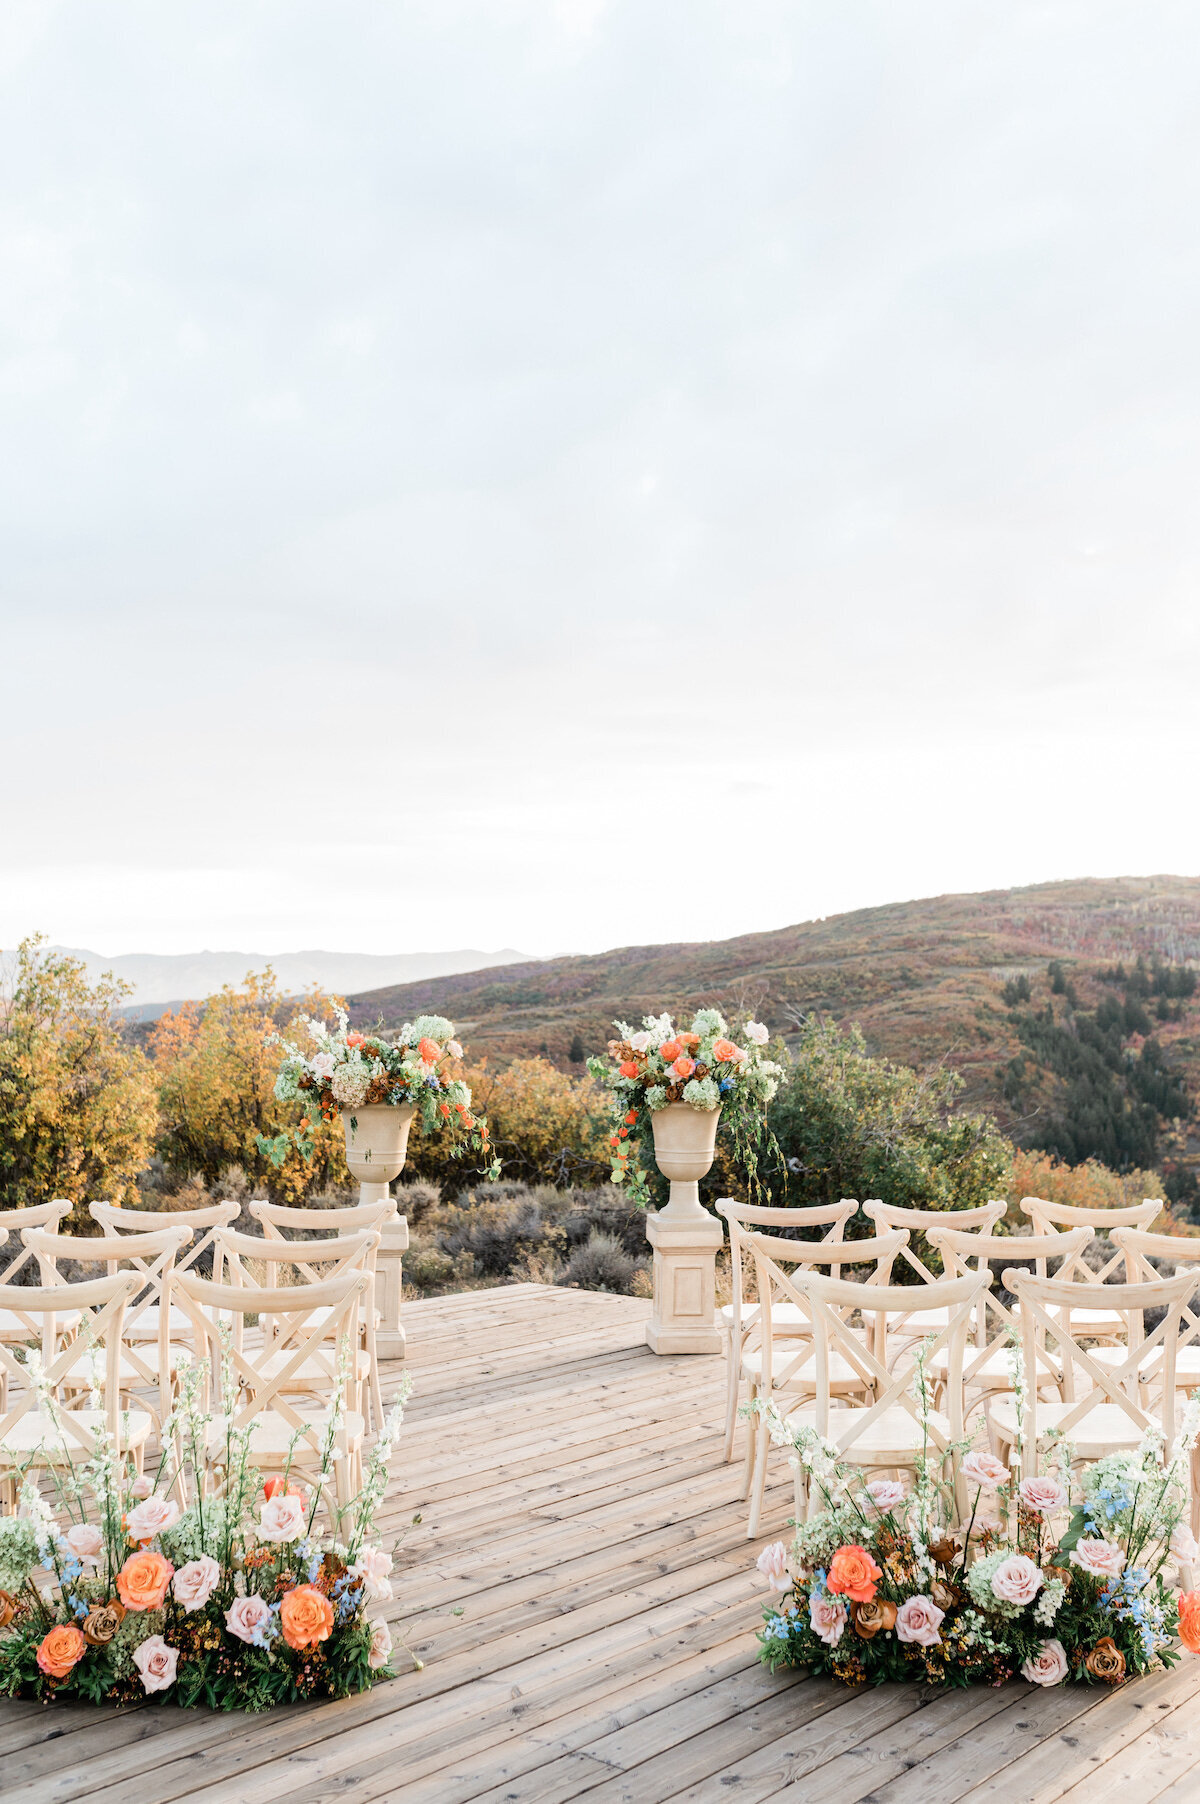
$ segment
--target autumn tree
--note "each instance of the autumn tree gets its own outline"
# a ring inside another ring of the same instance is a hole
[[[6,962],[0,994],[0,1207],[32,1206],[59,1196],[74,1203],[72,1226],[87,1225],[86,1202],[95,1199],[120,1204],[136,1199],[136,1175],[145,1167],[153,1145],[157,1116],[154,1076],[146,1057],[132,1041],[118,1012],[131,987],[106,975],[92,985],[81,962],[43,950],[43,937],[26,938]]]
[[[189,1003],[159,1018],[149,1044],[159,1084],[160,1131],[157,1150],[180,1174],[200,1173],[211,1186],[228,1166],[240,1166],[253,1182],[261,1182],[282,1201],[297,1202],[311,1192],[349,1182],[341,1123],[316,1123],[312,1158],[306,1161],[294,1147],[278,1169],[258,1150],[258,1136],[271,1139],[296,1129],[302,1116],[298,1103],[281,1103],[273,1095],[280,1053],[269,1041],[276,1029],[289,1038],[303,1038],[300,1016],[327,1014],[330,1000],[313,990],[300,1001],[285,999],[271,969],[248,975],[242,988],[228,986],[202,1003]]]
[[[589,1078],[578,1079],[560,1071],[545,1058],[517,1059],[501,1071],[492,1072],[484,1063],[463,1073],[472,1089],[473,1105],[487,1116],[491,1143],[501,1162],[503,1178],[533,1184],[591,1184],[607,1180],[610,1167],[605,1139],[610,1130],[605,1096]],[[459,1185],[478,1176],[465,1164],[453,1169],[439,1140],[414,1134],[409,1144],[409,1173]]]

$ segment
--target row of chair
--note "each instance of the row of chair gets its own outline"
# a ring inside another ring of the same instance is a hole
[[[756,1209],[726,1201],[719,1206],[729,1228],[733,1295],[725,1310],[728,1369],[725,1455],[731,1458],[739,1397],[776,1403],[793,1431],[808,1427],[833,1442],[853,1465],[881,1470],[911,1468],[927,1431],[937,1450],[964,1438],[974,1410],[983,1409],[993,1450],[1006,1459],[1023,1435],[1025,1471],[1036,1470],[1037,1444],[1048,1428],[1070,1439],[1080,1461],[1138,1443],[1150,1428],[1174,1442],[1178,1392],[1200,1385],[1200,1320],[1190,1306],[1200,1284],[1200,1241],[1148,1232],[1162,1205],[1153,1201],[1123,1209],[1090,1212],[1028,1198],[1022,1206],[1032,1229],[1025,1236],[996,1233],[1004,1203],[951,1214],[865,1204],[875,1235],[848,1242],[844,1233],[858,1206],[854,1201],[816,1209]],[[761,1413],[747,1435],[745,1487],[750,1499],[748,1534],[758,1534],[770,1439]],[[1025,1419],[1019,1423],[1014,1387],[1013,1342],[1021,1345],[1026,1393]],[[1097,1230],[1109,1231],[1117,1250],[1092,1265],[1083,1256]],[[934,1410],[922,1424],[913,1394],[919,1357]],[[911,1243],[918,1233],[937,1251],[943,1268],[939,1277]],[[810,1509],[802,1465],[797,1482],[797,1509]],[[904,1261],[920,1282],[896,1284],[897,1261]],[[1166,1259],[1181,1268],[1174,1277],[1161,1277],[1156,1264]],[[756,1297],[748,1297],[748,1272],[754,1272]]]

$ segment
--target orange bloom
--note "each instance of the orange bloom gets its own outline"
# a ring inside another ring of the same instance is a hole
[[[676,1037],[682,1047],[691,1050],[695,1049],[700,1043],[700,1037],[694,1033],[688,1032],[679,1032]]]
[[[444,1102],[439,1104],[439,1110],[443,1118],[448,1118],[450,1113],[450,1109],[448,1104]]]
[[[264,1481],[263,1490],[265,1498],[269,1501],[278,1494],[297,1496],[304,1496],[305,1492],[300,1487],[286,1482],[282,1476],[274,1476]]]
[[[614,1134],[609,1137],[609,1144],[615,1148],[619,1144],[617,1135]]]
[[[624,1118],[627,1125],[633,1125],[636,1123],[638,1116],[636,1109],[630,1109]]]
[[[682,1053],[672,1064],[671,1069],[678,1081],[686,1081],[691,1075],[695,1069],[695,1062]]]
[[[327,1639],[334,1625],[334,1611],[328,1597],[313,1585],[301,1585],[285,1593],[281,1604],[280,1625],[284,1638],[292,1649],[298,1651]]]
[[[356,1032],[347,1035],[347,1046],[351,1048],[356,1048],[362,1046],[365,1042],[365,1036]]]
[[[856,1544],[849,1544],[838,1549],[831,1560],[827,1580],[827,1587],[830,1592],[845,1595],[857,1602],[866,1603],[874,1597],[882,1571],[865,1548]]]
[[[683,1049],[681,1040],[677,1039],[666,1042],[659,1048],[660,1055],[665,1063],[670,1063],[678,1058]]]
[[[87,1645],[81,1631],[74,1625],[55,1625],[48,1632],[39,1646],[36,1657],[39,1668],[49,1676],[58,1679],[66,1677],[84,1653]]]
[[[620,1076],[630,1079],[636,1079],[639,1074],[639,1069],[637,1064],[633,1059],[622,1063],[619,1069]]]
[[[1179,1637],[1183,1645],[1192,1653],[1200,1654],[1200,1591],[1193,1590],[1180,1594],[1178,1601]]]
[[[161,1608],[169,1585],[175,1570],[173,1564],[157,1551],[146,1549],[135,1552],[127,1559],[116,1580],[121,1601],[129,1610],[142,1611]]]
[[[423,1037],[419,1042],[417,1049],[422,1061],[429,1064],[435,1063],[442,1057],[442,1050],[438,1044],[427,1037]]]
[[[619,1129],[618,1136],[619,1139],[626,1139],[628,1136],[628,1127],[623,1126]]]
[[[737,1048],[731,1041],[722,1038],[715,1041],[713,1047],[713,1058],[719,1062],[731,1062],[737,1059]]]

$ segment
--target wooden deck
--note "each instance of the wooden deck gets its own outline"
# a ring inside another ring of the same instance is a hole
[[[754,1661],[762,1593],[745,1537],[737,1468],[721,1464],[722,1361],[712,1358],[655,1359],[642,1345],[646,1302],[522,1285],[407,1306],[411,1368],[417,1385],[398,1454],[386,1525],[389,1534],[421,1511],[400,1561],[395,1615],[426,1665],[357,1699],[248,1719],[149,1707],[121,1713],[0,1703],[0,1797],[4,1804],[161,1804],[180,1798],[208,1804],[393,1800],[406,1804],[666,1804],[768,1804],[958,1804],[1090,1804],[1200,1801],[1200,1661],[1110,1694],[1078,1689],[1039,1692],[1023,1685],[923,1699],[913,1687],[849,1694],[826,1683],[767,1675]],[[784,1531],[791,1497],[782,1461],[769,1496],[767,1540]]]

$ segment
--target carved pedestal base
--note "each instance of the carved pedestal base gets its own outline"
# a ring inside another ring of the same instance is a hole
[[[721,1353],[724,1340],[715,1320],[715,1254],[724,1241],[723,1224],[698,1208],[697,1215],[670,1220],[667,1210],[647,1215],[646,1233],[653,1250],[653,1312],[646,1330],[646,1341],[654,1352],[661,1355]]]
[[[406,1350],[406,1336],[401,1322],[402,1258],[409,1245],[407,1217],[397,1216],[383,1225],[381,1242],[377,1252],[376,1307],[380,1314],[376,1335],[377,1354],[380,1359],[404,1359]]]

